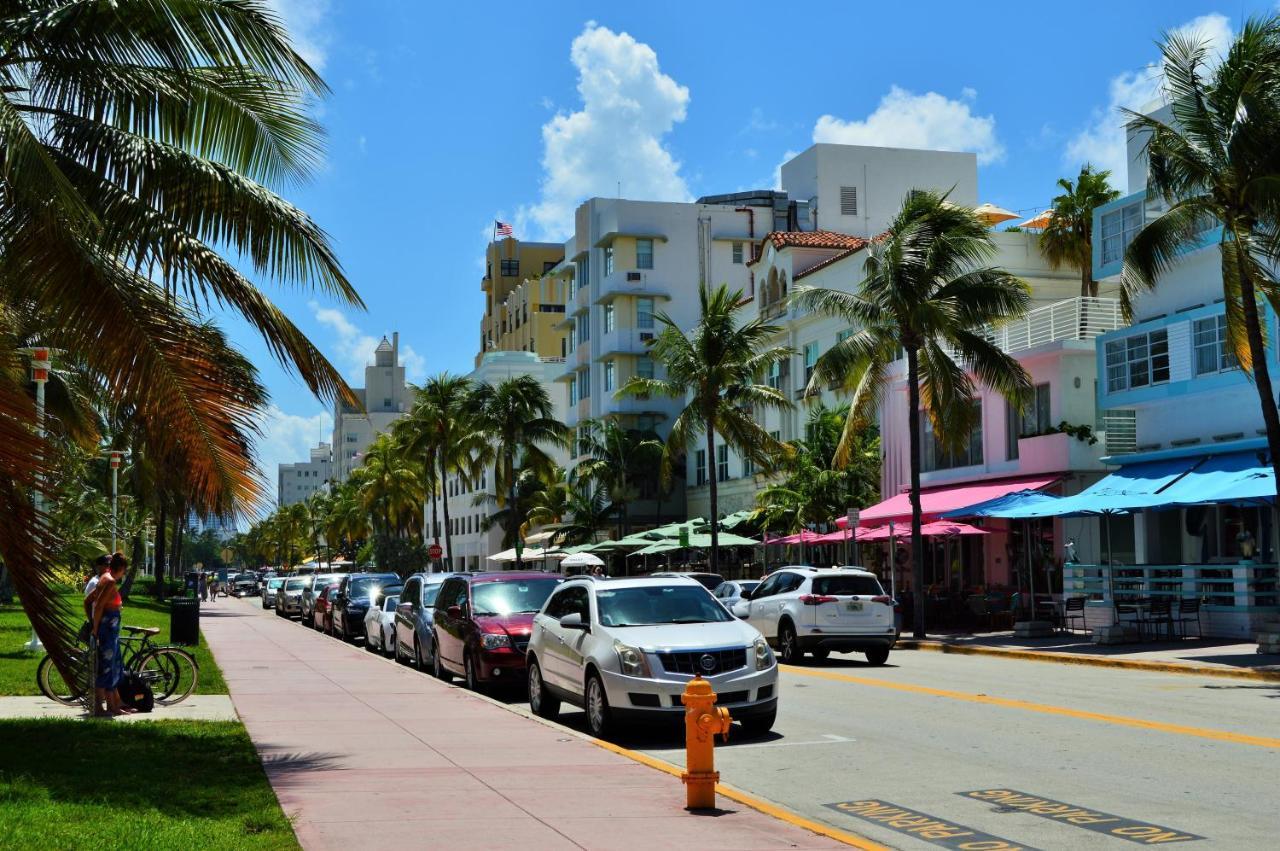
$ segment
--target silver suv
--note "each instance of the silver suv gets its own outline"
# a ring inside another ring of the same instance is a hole
[[[884,665],[897,638],[894,620],[894,602],[884,591],[875,575],[860,568],[819,568],[796,566],[782,568],[772,573],[731,609],[734,614],[750,623],[778,650],[779,660],[787,664],[799,663],[807,651],[817,660],[825,659],[830,652],[863,652],[871,665]]]

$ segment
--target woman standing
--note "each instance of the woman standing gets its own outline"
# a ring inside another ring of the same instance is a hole
[[[95,681],[95,695],[94,716],[116,716],[130,712],[121,703],[117,689],[123,673],[120,652],[120,634],[122,599],[118,589],[127,567],[127,561],[121,553],[115,553],[111,558],[109,571],[103,574],[94,593],[92,614],[93,634],[97,640],[97,675]]]

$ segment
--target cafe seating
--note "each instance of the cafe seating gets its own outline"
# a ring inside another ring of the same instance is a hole
[[[1087,634],[1089,631],[1086,626],[1085,613],[1085,599],[1082,595],[1065,599],[1063,619],[1063,630],[1074,633],[1076,629],[1075,623],[1079,622],[1079,630]]]
[[[1201,601],[1197,598],[1183,598],[1178,600],[1178,606],[1176,622],[1181,637],[1186,639],[1188,624],[1195,623],[1197,631],[1197,638],[1203,637],[1200,615],[1201,607]]]
[[[1173,638],[1174,624],[1172,613],[1172,601],[1166,597],[1151,599],[1147,605],[1145,614],[1139,616],[1139,627],[1144,633],[1149,629],[1153,638],[1158,636],[1162,630],[1167,632],[1169,638]]]

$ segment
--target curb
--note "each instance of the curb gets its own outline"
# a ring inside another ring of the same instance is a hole
[[[907,639],[898,641],[894,649],[916,650],[964,655],[992,656],[1038,662],[1136,670],[1151,672],[1276,682],[1280,680],[1280,670],[1240,669],[1172,662],[1120,659],[1089,654],[1077,654],[1046,651],[1010,649],[956,644],[934,640]]]

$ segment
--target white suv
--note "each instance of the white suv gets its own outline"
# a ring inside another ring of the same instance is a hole
[[[771,649],[756,629],[733,618],[703,586],[692,579],[650,577],[608,580],[583,578],[565,582],[550,596],[534,620],[527,656],[530,706],[538,716],[555,718],[563,701],[585,708],[591,733],[600,737],[607,735],[618,720],[652,721],[677,720],[684,715],[681,694],[696,673],[706,678],[717,694],[717,704],[725,706],[750,736],[771,730],[777,712],[777,666]]]
[[[776,648],[781,662],[791,664],[799,662],[807,651],[821,661],[831,652],[863,651],[872,665],[884,665],[897,638],[894,617],[894,601],[886,595],[875,574],[859,568],[817,568],[800,566],[781,568],[772,573],[731,609],[733,613],[757,629]]]

